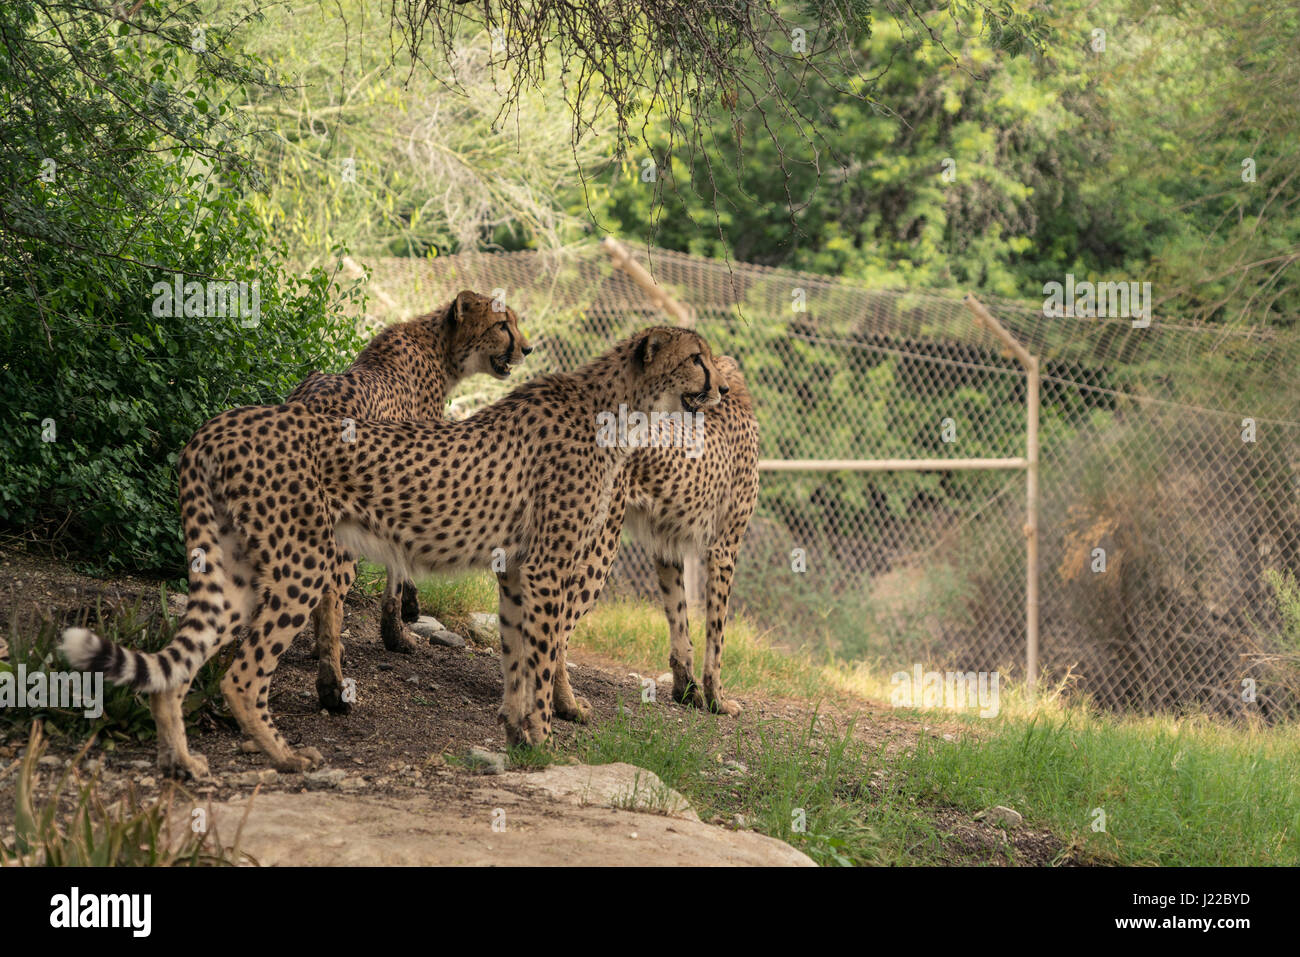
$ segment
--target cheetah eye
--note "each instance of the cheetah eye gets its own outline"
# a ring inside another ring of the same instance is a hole
[[[702,368],[704,368],[704,364],[702,358],[702,353],[697,353],[692,356],[693,361]]]
[[[502,321],[498,323],[498,327],[502,329],[508,331],[509,325],[508,321]]]

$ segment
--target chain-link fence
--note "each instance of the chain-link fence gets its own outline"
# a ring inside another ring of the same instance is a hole
[[[1105,707],[1151,710],[1194,706],[1224,712],[1292,713],[1300,700],[1300,592],[1290,577],[1298,552],[1297,338],[1273,329],[1237,330],[1154,321],[1142,329],[1126,318],[1045,317],[1043,305],[985,299],[989,311],[1041,364],[1039,539],[1040,667],[1048,680],[1065,678]],[[914,662],[1023,676],[1026,638],[1026,474],[1015,467],[924,471],[767,471],[737,574],[733,603],[777,641],[828,648],[843,656],[908,667]],[[714,347],[739,359],[760,416],[763,458],[774,460],[1023,459],[1026,455],[1026,372],[956,294],[868,287],[826,277],[639,248],[632,252],[664,289],[694,312],[695,326]],[[385,311],[417,315],[465,288],[499,292],[519,312],[538,350],[527,361],[528,374],[573,368],[639,327],[670,320],[596,243],[551,253],[470,254],[431,260],[390,259],[367,262]],[[654,575],[640,550],[624,549],[613,587],[657,598]],[[456,401],[462,409],[488,401],[511,385],[475,381],[463,387]]]

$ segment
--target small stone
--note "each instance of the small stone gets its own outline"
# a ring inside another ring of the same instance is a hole
[[[486,613],[476,612],[469,615],[468,631],[481,644],[493,644],[500,640],[500,634],[498,616],[493,613]]]
[[[673,676],[671,672],[667,672],[657,676],[656,683],[661,685],[668,684],[672,684],[673,680]]]
[[[254,787],[260,784],[271,784],[276,782],[278,778],[278,772],[272,768],[253,770],[234,775],[232,781],[235,786],[244,787]]]
[[[55,756],[44,756],[39,759],[38,766],[49,768],[61,768],[63,765],[63,760]]]
[[[445,626],[438,620],[432,616],[422,615],[414,622],[408,623],[407,627],[413,633],[420,637],[428,639],[434,634],[445,630]]]
[[[381,662],[377,664],[377,669],[382,672],[388,672],[394,670],[394,665],[389,662]]]
[[[412,683],[410,684],[419,685],[419,680],[417,676],[413,676],[407,679],[407,683]]]
[[[146,760],[134,760],[130,762],[130,766],[135,769],[142,770],[146,770],[152,767],[152,763]]]
[[[366,781],[361,776],[352,776],[344,779],[339,785],[340,790],[348,792],[354,792],[365,789],[367,785]]]
[[[975,815],[974,820],[984,820],[991,824],[1000,824],[1010,829],[1020,826],[1023,822],[1023,817],[1019,812],[1008,807],[998,805],[982,811]]]
[[[728,760],[724,762],[724,768],[727,772],[732,773],[743,774],[748,772],[747,765],[743,762],[736,760]]]
[[[747,825],[744,816],[740,814],[735,814],[732,819],[732,825],[735,829],[740,830],[745,829]]]
[[[505,772],[505,755],[488,751],[477,747],[468,749],[467,763],[471,768],[487,774],[499,774]]]
[[[155,778],[151,776],[147,776],[140,779],[138,783],[141,788],[153,788],[156,783]]]
[[[339,787],[347,776],[345,770],[329,768],[309,773],[304,776],[304,782],[309,790],[325,790]]]
[[[454,632],[447,630],[439,630],[429,635],[428,640],[431,645],[437,645],[445,647],[462,648],[466,646],[466,642],[465,638]]]

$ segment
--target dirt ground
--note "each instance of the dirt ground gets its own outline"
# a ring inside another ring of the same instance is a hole
[[[315,665],[305,633],[282,657],[273,685],[271,712],[291,746],[314,746],[326,757],[325,767],[347,772],[342,788],[374,797],[407,797],[421,793],[436,801],[455,802],[488,778],[459,760],[473,747],[500,753],[507,743],[497,719],[501,681],[498,649],[471,642],[464,649],[422,645],[413,656],[388,653],[379,639],[377,601],[355,593],[349,597],[344,617],[345,676],[356,679],[357,704],[345,715],[330,714],[316,706]],[[76,572],[64,564],[0,547],[0,637],[32,633],[44,620],[61,628],[136,608],[159,625],[160,583],[127,575],[104,580]],[[1010,831],[977,822],[955,810],[934,808],[934,818],[951,840],[951,864],[1005,863],[1008,840],[1018,863],[1047,864],[1058,858],[1062,845],[1052,834],[1023,828]],[[190,748],[209,757],[213,779],[186,786],[198,799],[229,800],[251,791],[250,778],[268,767],[261,755],[243,753],[234,720],[206,713],[190,734]],[[884,706],[856,702],[822,705],[821,710],[832,722],[848,717],[850,707],[858,714],[855,731],[870,748],[888,753],[913,745],[920,734],[941,735],[959,730],[902,718]],[[593,704],[595,722],[613,717],[620,700],[640,701],[640,679],[616,662],[586,658],[576,651],[571,657],[573,687]],[[110,752],[96,746],[87,757],[101,761],[101,781],[106,798],[126,790],[128,782],[147,797],[165,785],[154,767],[154,741],[117,740]],[[740,718],[712,717],[719,729],[712,748],[726,758],[734,756],[735,724],[774,719],[805,723],[813,713],[808,702],[760,700],[739,697],[746,710]],[[0,724],[0,771],[10,764],[26,744],[26,731]],[[279,775],[260,784],[263,792],[296,792],[305,789],[302,775]],[[0,827],[13,822],[13,775],[0,781]],[[556,722],[556,750],[572,750],[578,725]],[[52,739],[48,755],[66,761],[78,745],[66,736]],[[682,709],[663,695],[661,702],[637,707]]]

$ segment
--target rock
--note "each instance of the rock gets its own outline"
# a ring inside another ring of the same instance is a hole
[[[505,771],[505,755],[488,751],[477,747],[469,748],[467,763],[470,768],[488,774],[499,775]]]
[[[747,765],[740,761],[736,760],[728,760],[724,762],[724,772],[736,774],[743,774],[748,772]]]
[[[440,866],[460,865],[563,866],[814,866],[806,856],[783,842],[749,831],[734,831],[688,820],[638,812],[551,802],[542,794],[524,798],[497,788],[500,778],[469,778],[463,800],[435,803],[428,794],[410,795],[275,792],[212,802],[208,823],[227,841],[241,828],[240,849],[264,866]],[[176,807],[168,822],[176,841],[190,833],[191,819],[186,808]],[[498,807],[505,812],[503,833],[492,829]]]
[[[462,648],[466,646],[466,642],[465,638],[454,632],[447,630],[440,630],[428,636],[429,644],[455,648]]]
[[[737,814],[733,816],[731,823],[736,830],[742,830],[746,829],[747,825],[746,821],[743,815]]]
[[[975,814],[974,820],[982,820],[995,825],[1000,824],[1009,829],[1020,826],[1023,822],[1023,816],[1014,809],[998,805]]]
[[[253,770],[234,775],[231,780],[235,786],[244,787],[252,787],[262,784],[272,784],[278,780],[278,772],[272,768]]]
[[[516,772],[504,775],[499,782],[504,786],[518,786],[531,793],[541,793],[554,800],[586,806],[598,806],[659,813],[698,822],[698,816],[683,796],[663,783],[654,773],[630,764],[620,762],[603,765],[552,765],[539,772]]]
[[[376,667],[380,672],[388,672],[394,670],[394,665],[389,662],[379,662]]]
[[[339,787],[346,777],[346,772],[341,769],[334,769],[330,768],[304,774],[304,783],[309,790],[325,790]]]
[[[660,685],[671,685],[674,679],[672,672],[668,672],[658,675],[656,683]]]
[[[142,788],[153,788],[156,783],[155,778],[151,776],[147,776],[140,779],[137,783]]]
[[[140,770],[147,770],[153,766],[152,762],[145,760],[132,760],[130,763],[130,767]]]
[[[408,629],[417,636],[428,639],[435,633],[440,632],[445,630],[445,626],[438,620],[432,616],[428,615],[421,615],[416,621],[407,624]]]
[[[472,637],[481,644],[493,644],[501,640],[497,614],[476,612],[469,615],[469,622],[468,629]]]
[[[354,793],[362,790],[367,787],[367,782],[360,776],[346,777],[339,785],[339,789],[344,792]]]
[[[63,767],[64,762],[60,757],[46,755],[42,757],[38,760],[38,766],[45,768],[53,768],[55,769]]]

